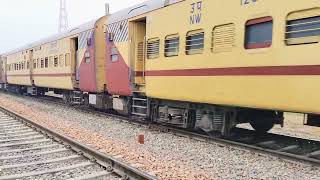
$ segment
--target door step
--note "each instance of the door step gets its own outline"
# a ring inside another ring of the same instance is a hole
[[[149,102],[147,98],[148,97],[136,96],[132,98],[133,103],[132,104],[132,114],[135,115],[145,117],[149,116],[148,115],[148,106]]]
[[[80,105],[82,102],[82,95],[81,91],[73,91],[72,98],[72,104],[76,105]]]

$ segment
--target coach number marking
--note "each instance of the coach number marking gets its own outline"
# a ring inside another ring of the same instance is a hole
[[[199,1],[191,4],[191,9],[190,14],[191,12],[190,19],[190,25],[195,24],[199,24],[201,22],[202,8],[202,1]]]
[[[241,5],[243,6],[255,3],[259,0],[241,0]]]

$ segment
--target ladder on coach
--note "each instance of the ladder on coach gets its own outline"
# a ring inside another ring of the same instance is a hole
[[[143,117],[147,117],[148,116],[148,112],[149,108],[148,110],[149,103],[148,98],[143,96],[137,96],[137,95],[132,98],[132,114],[135,115]]]
[[[37,96],[38,95],[37,88],[38,87],[32,86],[31,89],[31,95],[33,96]]]
[[[82,96],[80,91],[73,91],[72,100],[72,104],[76,105],[80,105],[82,102]]]

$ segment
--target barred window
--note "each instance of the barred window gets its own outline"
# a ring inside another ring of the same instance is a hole
[[[197,54],[201,54],[203,52],[204,48],[204,34],[203,30],[199,30],[195,31],[192,31],[187,34],[186,43],[186,54],[188,55]]]
[[[172,36],[167,36],[165,40],[165,55],[166,57],[177,56],[179,52],[179,36],[177,35],[170,35]]]
[[[41,58],[41,68],[44,68],[44,60],[45,59]]]
[[[41,62],[39,58],[37,60],[37,68],[40,68],[41,66]]]
[[[160,45],[160,40],[157,38],[153,39],[148,40],[147,45],[147,58],[150,59],[154,59],[159,57]]]
[[[58,56],[54,56],[54,67],[58,67]]]
[[[50,56],[49,59],[49,67],[53,67],[54,62],[53,61],[53,56]]]
[[[65,55],[65,66],[70,66],[70,62],[71,64],[70,59],[70,54],[68,53],[66,54]]]
[[[91,61],[90,56],[90,52],[88,49],[85,53],[85,61],[86,63],[90,63]]]
[[[266,48],[271,46],[272,45],[273,27],[273,21],[272,17],[264,17],[262,18],[254,19],[247,21],[246,25],[245,38],[245,48],[247,49],[251,49]]]
[[[118,49],[116,47],[112,47],[111,52],[111,62],[117,62],[118,60]]]
[[[299,19],[287,20],[286,33],[286,44],[289,45],[297,45],[302,44],[317,43],[319,42],[320,34],[320,16],[316,16],[314,17],[307,17]]]
[[[61,53],[59,56],[59,66],[62,67],[63,67],[65,62],[64,57],[63,53],[62,55]]]
[[[47,56],[45,59],[45,68],[48,68],[49,62],[49,60]]]
[[[37,67],[37,62],[35,58],[33,61],[33,68],[36,69]]]
[[[235,32],[235,24],[231,23],[229,24],[219,25],[214,27],[212,33],[212,51],[215,53],[225,52],[232,51],[232,47],[233,49],[235,46],[236,33]]]

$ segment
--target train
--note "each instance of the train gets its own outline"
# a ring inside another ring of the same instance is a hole
[[[0,87],[6,90],[34,96],[42,95],[49,91],[62,95],[64,101],[70,104],[87,106],[103,110],[112,110],[120,114],[136,116],[146,121],[161,123],[188,129],[200,129],[206,132],[218,132],[225,136],[230,135],[237,124],[248,123],[258,132],[266,133],[277,124],[284,125],[284,112],[295,112],[305,114],[304,125],[320,126],[320,100],[318,84],[320,75],[319,55],[317,52],[320,48],[320,2],[316,0],[299,1],[253,0],[226,1],[212,0],[150,0],[102,17],[64,32],[3,54],[0,61]]]

